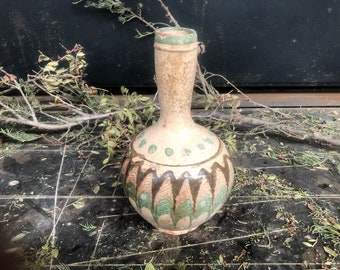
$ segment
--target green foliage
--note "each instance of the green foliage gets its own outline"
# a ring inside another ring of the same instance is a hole
[[[40,70],[29,76],[27,80],[16,80],[16,76],[8,73],[1,68],[0,71],[5,75],[0,78],[1,87],[6,87],[12,91],[19,91],[21,98],[0,95],[0,117],[8,122],[4,128],[0,128],[0,133],[20,142],[31,141],[41,137],[37,134],[24,132],[18,124],[26,125],[29,121],[30,126],[43,130],[47,127],[56,130],[61,126],[67,130],[62,137],[63,141],[69,143],[73,141],[79,143],[78,151],[81,145],[85,145],[97,138],[93,132],[99,130],[95,127],[100,127],[101,136],[107,149],[108,157],[103,163],[107,163],[117,150],[125,146],[143,129],[154,121],[155,108],[151,99],[137,94],[136,92],[130,93],[126,87],[120,87],[123,98],[119,100],[102,89],[88,86],[83,78],[85,69],[87,65],[85,53],[82,46],[77,45],[71,50],[66,50],[65,55],[54,59],[40,52],[38,59]],[[37,97],[41,92],[48,95],[47,101],[42,101]],[[81,129],[71,130],[74,125],[82,125]],[[10,92],[5,89],[2,93]],[[11,128],[8,128],[9,123],[11,123]]]
[[[339,256],[340,246],[340,222],[338,217],[334,210],[334,207],[330,204],[326,205],[326,207],[322,206],[321,203],[325,204],[328,202],[322,202],[318,203],[315,201],[310,201],[307,205],[312,214],[313,222],[314,220],[314,225],[310,227],[310,232],[317,235],[324,240],[328,240],[329,242],[328,246],[325,241],[322,249],[326,252],[330,259],[338,259],[340,255]],[[329,210],[333,208],[333,211]]]
[[[336,151],[328,151],[327,149],[309,150],[303,150],[305,151],[298,150],[291,146],[283,143],[282,142],[277,145],[272,144],[268,144],[263,138],[259,137],[255,137],[256,142],[250,144],[250,141],[244,140],[242,149],[239,150],[245,153],[254,153],[259,152],[263,156],[273,159],[279,160],[284,163],[288,164],[297,165],[308,167],[314,170],[316,169],[323,170],[330,170],[334,169],[340,175],[340,154]]]
[[[61,263],[58,265],[57,264],[57,269],[60,270],[70,270],[70,267],[68,265]]]
[[[4,129],[1,128],[0,130],[0,134],[1,133],[12,139],[16,141],[23,142],[28,142],[36,140],[40,138],[40,135],[35,134],[31,133],[27,133],[21,130],[9,129],[8,128]]]
[[[34,85],[41,89],[46,89],[50,94],[57,95],[57,99],[59,98],[77,103],[82,103],[85,105],[89,105],[86,103],[91,103],[92,98],[90,98],[90,94],[95,93],[98,89],[93,87],[89,87],[83,79],[85,73],[85,68],[87,67],[86,56],[82,46],[77,44],[73,50],[66,50],[66,54],[56,60],[49,57],[41,52],[38,58],[38,62],[41,66],[41,69],[39,73],[39,85]],[[26,84],[26,94],[30,86]]]
[[[83,230],[88,232],[92,231],[96,229],[96,226],[88,222],[86,222],[79,225],[81,226]]]
[[[122,86],[121,88],[121,92],[124,98],[124,102],[120,105],[120,110],[117,110],[117,113],[104,120],[99,126],[104,127],[105,130],[102,135],[102,139],[106,145],[108,157],[104,161],[105,165],[116,152],[119,149],[126,147],[129,142],[140,132],[155,121],[155,108],[151,98],[140,95],[135,92],[130,93],[126,87]],[[109,99],[102,98],[101,103],[104,107],[108,105]],[[117,102],[114,106],[118,106]]]
[[[0,106],[6,110],[0,110],[0,115],[13,118],[24,118],[36,120],[38,114],[43,113],[45,108],[50,108],[52,103],[42,104],[37,97],[38,94],[46,94],[53,98],[53,102],[55,106],[64,105],[71,107],[77,104],[84,110],[87,112],[98,109],[93,107],[93,101],[91,94],[96,93],[99,89],[93,87],[89,87],[84,80],[84,71],[87,65],[85,53],[82,46],[76,44],[72,50],[66,50],[65,55],[54,59],[39,51],[38,62],[41,68],[33,74],[28,74],[27,79],[21,79],[17,80],[15,75],[9,74],[2,69],[0,71],[5,75],[0,78],[0,86],[9,88],[8,90],[4,90],[3,93],[18,91],[23,98],[17,99],[7,96],[1,95]],[[54,117],[54,120],[58,119]]]

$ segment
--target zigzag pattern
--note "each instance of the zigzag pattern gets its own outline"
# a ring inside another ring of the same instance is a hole
[[[213,163],[211,173],[202,167],[197,177],[193,177],[188,171],[183,172],[180,177],[176,178],[174,172],[169,170],[158,176],[155,169],[149,168],[144,171],[142,169],[146,165],[144,160],[133,162],[131,157],[127,157],[124,162],[121,171],[124,181],[125,192],[136,211],[140,213],[145,219],[155,226],[167,230],[183,230],[198,226],[207,220],[216,213],[226,200],[230,191],[230,169],[231,164],[228,160],[228,156],[224,155],[224,164]]]

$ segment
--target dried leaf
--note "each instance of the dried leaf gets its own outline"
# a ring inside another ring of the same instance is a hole
[[[52,250],[51,254],[52,258],[57,258],[59,254],[59,250],[56,248],[52,249]]]
[[[104,159],[103,162],[104,165],[108,163],[110,159],[110,157],[108,157]]]
[[[77,51],[76,57],[81,58],[83,58],[85,55],[85,53],[81,51],[79,51],[78,53]]]
[[[276,180],[277,179],[276,175],[271,174],[269,175],[268,175],[267,179],[271,181]]]
[[[100,191],[100,187],[97,183],[92,189],[93,193],[96,194]]]
[[[76,208],[77,209],[79,209],[85,206],[85,203],[83,198],[81,198],[76,201],[72,203],[72,206]]]
[[[57,66],[58,66],[58,62],[56,61],[50,61],[52,62],[48,62],[43,69],[44,72],[53,72],[55,71]]]
[[[116,142],[112,141],[108,141],[107,144],[108,147],[111,148],[115,148],[117,146]]]
[[[145,270],[156,270],[152,263],[147,263],[144,269]]]
[[[325,252],[334,257],[337,257],[339,254],[337,252],[326,246],[323,247],[323,248]]]
[[[308,247],[313,247],[314,245],[308,242],[303,242],[304,245]]]
[[[13,242],[18,241],[24,238],[29,232],[24,232],[20,233],[15,236],[10,240]]]
[[[73,84],[76,82],[72,79],[65,79],[60,82],[64,85]]]
[[[219,260],[219,263],[223,265],[224,264],[224,260],[222,254],[220,254],[219,257],[218,262]]]
[[[56,71],[56,75],[57,73],[59,75],[67,72],[68,70],[68,69],[63,67],[63,68],[56,69],[55,73]]]
[[[288,244],[293,241],[293,238],[289,237],[285,239],[284,242],[284,243]]]
[[[38,58],[38,61],[39,63],[42,62],[50,61],[51,59],[47,56],[41,52],[40,53],[40,54]]]
[[[116,187],[122,184],[120,181],[116,181],[112,183],[111,187]]]

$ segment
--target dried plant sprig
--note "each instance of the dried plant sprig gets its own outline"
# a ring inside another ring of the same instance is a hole
[[[65,49],[65,54],[55,59],[40,52],[38,59],[40,66],[37,72],[28,75],[26,80],[19,79],[14,75],[7,72],[4,68],[0,67],[0,85],[1,89],[0,96],[0,133],[12,138],[23,142],[40,138],[21,130],[22,126],[30,128],[31,132],[44,131],[62,131],[66,132],[57,140],[48,139],[56,143],[69,142],[75,138],[79,139],[84,133],[93,132],[93,128],[97,126],[104,130],[105,138],[104,143],[108,145],[108,156],[114,154],[113,143],[115,148],[121,147],[127,143],[141,127],[153,119],[155,108],[151,98],[141,96],[136,93],[129,93],[128,89],[123,87],[120,89],[126,98],[125,102],[118,101],[104,90],[89,86],[84,79],[87,64],[84,49],[81,45],[76,44],[73,49]],[[76,125],[83,127],[75,133],[71,131]],[[7,96],[9,92],[13,96]]]
[[[168,6],[165,5],[162,0],[158,0],[158,3],[159,1],[161,7],[165,10],[166,14],[166,17],[168,17],[170,21],[170,23],[174,24],[176,27],[180,27],[179,23],[178,22],[174,17],[170,11],[168,7]]]
[[[85,0],[81,0],[72,3],[77,4],[84,2],[84,7],[91,7],[99,9],[104,9],[108,10],[112,13],[118,15],[118,21],[124,24],[131,21],[135,19],[139,20],[139,21],[152,31],[144,31],[142,32],[136,29],[137,35],[134,37],[141,38],[153,34],[157,27],[162,26],[168,26],[167,24],[160,22],[157,23],[151,22],[145,19],[142,14],[143,4],[138,2],[135,9],[126,6],[122,1],[118,0],[89,0],[83,1]]]

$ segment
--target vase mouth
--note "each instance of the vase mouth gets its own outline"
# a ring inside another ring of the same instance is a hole
[[[197,35],[196,31],[190,28],[178,27],[164,27],[157,29],[155,32],[155,42],[163,44],[177,45],[181,45],[195,43],[197,42]]]

